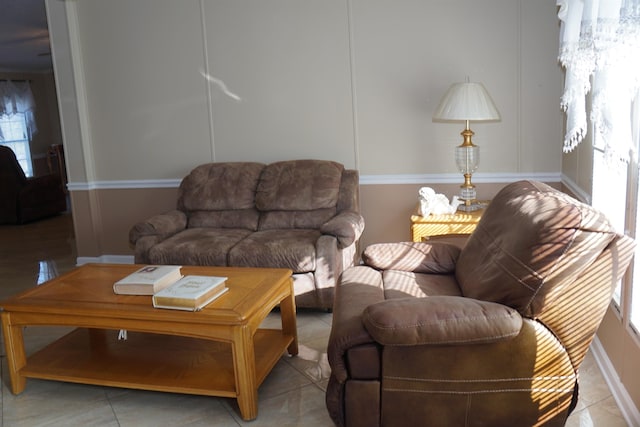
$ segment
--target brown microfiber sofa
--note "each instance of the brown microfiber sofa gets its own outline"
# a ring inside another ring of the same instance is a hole
[[[364,228],[364,221],[359,212],[359,179],[357,170],[348,170],[340,163],[322,160],[292,160],[266,164],[251,162],[224,162],[203,164],[195,168],[180,184],[176,209],[135,224],[130,231],[129,239],[135,248],[135,262],[145,264],[193,265],[288,268],[292,270],[297,306],[304,307],[332,309],[334,289],[341,271],[354,264],[357,254],[357,244]]]
[[[635,244],[631,238],[617,233],[601,213],[540,182],[520,181],[504,187],[490,204],[463,249],[447,243],[410,242],[369,245],[363,252],[364,265],[351,267],[344,272],[336,290],[332,327],[328,345],[328,358],[332,371],[326,393],[327,407],[337,426],[485,426],[500,427],[563,426],[578,397],[579,368],[608,306],[616,284],[629,266]]]

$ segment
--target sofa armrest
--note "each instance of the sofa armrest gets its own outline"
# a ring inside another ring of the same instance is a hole
[[[361,236],[365,226],[363,215],[355,211],[343,211],[326,222],[321,226],[320,231],[324,234],[332,235],[336,237],[340,248],[345,248],[357,241]]]
[[[520,332],[522,325],[522,318],[516,310],[500,304],[463,297],[445,296],[434,296],[426,298],[405,298],[388,300],[368,306],[363,313],[363,322],[367,330],[376,341],[384,345],[396,346],[429,345],[482,344],[495,342],[516,337]]]
[[[162,214],[156,215],[137,223],[130,229],[129,236],[129,240],[131,244],[135,245],[140,238],[147,236],[158,236],[162,238],[161,240],[185,229],[187,225],[187,218],[185,213],[179,210],[173,210]]]
[[[59,175],[52,174],[43,175],[29,178],[25,181],[25,185],[20,188],[20,193],[24,196],[28,194],[31,196],[35,195],[42,197],[42,195],[52,191],[58,192],[62,192],[62,182]]]
[[[443,242],[399,242],[397,243],[380,243],[367,246],[362,254],[362,258],[365,264],[380,270],[399,270],[420,273],[443,274],[449,274],[454,272],[461,249],[455,245]]]
[[[364,266],[356,266],[343,271],[335,291],[332,326],[327,351],[328,360],[332,368],[332,374],[340,383],[344,383],[348,377],[348,372],[345,360],[345,354],[351,348],[359,345],[376,342],[364,327],[362,320],[362,315],[367,306],[384,300],[384,295],[381,272]]]

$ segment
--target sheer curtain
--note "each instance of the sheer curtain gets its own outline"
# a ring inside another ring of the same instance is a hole
[[[37,130],[34,116],[35,110],[35,101],[28,81],[20,81],[2,80],[0,83],[0,119],[10,118],[17,114],[24,114],[26,125],[31,135],[35,134]],[[0,142],[5,139],[0,126]]]
[[[564,152],[572,151],[585,137],[588,129],[587,113],[592,123],[594,146],[601,148],[609,159],[628,161],[631,152],[635,157],[636,151],[632,135],[632,105],[640,86],[640,0],[557,0],[559,18],[561,22],[559,61],[565,69],[565,83],[561,105],[567,116],[567,127],[563,145]],[[591,91],[591,109],[587,109],[587,95]]]

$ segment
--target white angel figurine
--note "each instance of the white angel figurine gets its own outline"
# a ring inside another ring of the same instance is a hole
[[[443,194],[437,194],[431,187],[423,187],[419,190],[420,212],[421,216],[425,217],[431,214],[450,214],[455,213],[460,202],[457,196],[453,196],[451,203],[449,201],[447,197]]]

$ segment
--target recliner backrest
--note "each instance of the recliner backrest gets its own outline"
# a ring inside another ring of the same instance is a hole
[[[3,186],[11,186],[19,188],[23,186],[27,178],[22,168],[19,163],[15,154],[11,148],[0,145],[0,180]]]
[[[565,348],[576,371],[580,365],[609,305],[617,283],[622,278],[634,254],[635,242],[631,238],[617,233],[605,216],[593,207],[582,203],[559,191],[539,182],[521,181],[506,186],[492,201],[460,255],[456,268],[456,276],[464,296],[501,303],[516,309],[524,316],[535,319],[551,330]],[[543,355],[545,349],[538,349]]]
[[[461,252],[456,271],[456,276],[464,296],[503,304],[518,310],[523,316],[535,318],[543,312],[547,304],[551,303],[563,292],[565,287],[577,278],[603,251],[616,236],[616,232],[605,216],[598,211],[545,184],[531,181],[520,181],[504,187],[491,202],[474,232]]]

